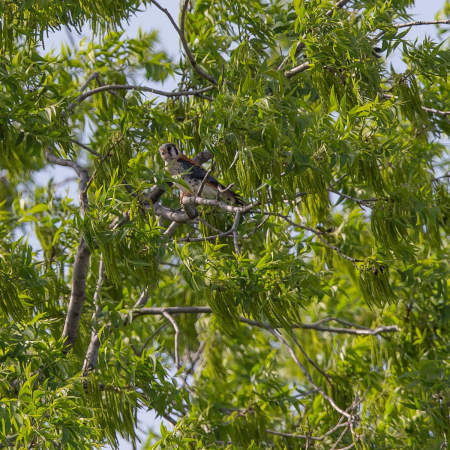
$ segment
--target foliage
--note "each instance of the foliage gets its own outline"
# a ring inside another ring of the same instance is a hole
[[[387,2],[381,0],[327,1],[195,0],[181,5],[179,21],[172,19],[184,56],[175,62],[160,48],[155,31],[129,38],[122,32],[129,18],[150,4],[153,14],[169,14],[157,1],[63,2],[25,0],[2,2],[0,25],[0,419],[0,447],[70,448],[117,447],[119,435],[137,445],[138,412],[152,409],[157,419],[144,448],[446,448],[448,438],[449,400],[449,197],[445,137],[449,131],[449,50],[444,41],[409,42],[408,29],[410,0]],[[163,142],[174,142],[190,158],[207,151],[206,166],[226,185],[232,183],[248,206],[226,207],[218,201],[181,206],[157,150]],[[65,26],[76,31],[87,25],[100,39],[62,47],[60,53],[46,53],[41,45],[47,33]],[[61,165],[75,170],[80,198],[73,198],[51,178]],[[397,48],[401,53],[405,69],[398,74],[387,59]],[[179,82],[176,94],[153,87],[171,76]],[[50,179],[44,187],[36,180],[43,172]],[[445,19],[438,17],[441,38],[445,36]]]

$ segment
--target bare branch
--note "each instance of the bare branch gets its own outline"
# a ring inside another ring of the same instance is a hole
[[[69,110],[73,109],[74,105],[80,103],[95,94],[106,91],[125,90],[136,90],[142,92],[150,92],[154,94],[163,96],[171,98],[176,97],[197,95],[210,90],[214,88],[213,86],[209,86],[201,89],[195,90],[191,90],[179,91],[171,92],[163,91],[153,88],[144,86],[132,85],[127,85],[111,84],[97,87],[77,97],[71,105],[69,105]]]
[[[397,24],[393,24],[393,27],[397,29],[406,28],[415,26],[432,25],[445,24],[449,24],[450,20],[447,20],[443,19],[445,20],[425,21],[415,21]],[[379,40],[388,30],[382,30],[375,36],[374,40]]]
[[[433,108],[422,106],[421,107],[422,109],[427,112],[439,115],[445,116],[445,117],[450,115],[450,111],[449,110],[445,111],[446,110],[440,110]]]
[[[250,205],[235,207],[237,206],[232,206],[224,202],[218,200],[210,199],[194,196],[187,196],[183,198],[183,205],[198,205],[215,206],[219,208],[228,212],[235,213],[244,213],[249,211],[258,204],[257,202],[249,204]]]
[[[179,28],[172,16],[167,9],[163,7],[155,0],[151,0],[152,3],[166,15],[177,32],[179,36],[186,54],[194,70],[201,76],[216,86],[218,83],[216,79],[205,71],[199,66],[195,60],[189,47],[184,33],[185,27],[185,17],[188,4],[190,0],[184,0],[181,13],[181,20]]]
[[[296,75],[297,74],[302,72],[305,71],[310,68],[310,63],[306,61],[306,62],[303,63],[289,70],[285,71],[285,75],[288,79]]]
[[[72,284],[71,296],[64,326],[63,333],[63,337],[66,338],[66,344],[69,350],[76,341],[82,309],[85,299],[86,280],[90,257],[90,251],[86,243],[81,237],[73,267]]]
[[[167,220],[180,223],[184,223],[188,222],[192,220],[186,213],[185,211],[175,211],[162,205],[158,203],[151,205],[145,205],[145,207],[149,209],[153,209],[156,215],[161,217]]]
[[[180,366],[179,349],[179,328],[176,322],[173,318],[168,312],[164,311],[163,310],[162,314],[172,325],[175,331],[174,344],[175,350],[175,360],[176,368],[180,370],[181,364]]]
[[[98,323],[98,319],[101,313],[101,309],[99,301],[100,299],[100,292],[105,278],[103,258],[101,258],[99,265],[99,270],[97,283],[93,298],[95,309],[92,318],[92,324],[91,339],[86,354],[82,371],[83,375],[85,376],[96,367],[98,359],[98,351],[100,346],[100,342],[97,329]]]
[[[425,21],[416,21],[398,24],[394,25],[394,27],[399,29],[400,28],[408,27],[425,25],[446,24],[450,24],[450,20],[446,19],[448,20],[443,19],[445,20]]]
[[[63,338],[66,338],[67,351],[72,347],[76,340],[78,331],[82,308],[85,300],[85,294],[86,280],[90,257],[90,251],[83,237],[81,237],[79,243],[73,267],[71,295],[67,313],[63,331]],[[73,161],[59,158],[48,151],[46,153],[47,159],[50,163],[73,168],[76,172],[80,179],[79,184],[80,205],[83,212],[87,209],[87,193],[88,171]]]

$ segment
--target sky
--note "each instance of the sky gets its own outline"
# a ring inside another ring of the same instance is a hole
[[[161,47],[170,55],[175,58],[180,55],[180,45],[178,36],[166,16],[155,7],[148,7],[130,20],[128,24],[123,24],[126,36],[133,37],[137,35],[139,28],[143,31],[158,30]],[[68,31],[64,29],[51,34],[44,40],[45,52],[52,50],[58,53],[62,43],[72,41],[78,43],[84,36],[88,39],[93,38],[86,29],[79,35],[72,33],[70,37]],[[444,6],[444,0],[417,0],[415,6],[410,9],[414,20],[434,20],[436,12]],[[56,183],[73,177],[73,170],[58,166],[54,166],[39,173],[35,180],[40,184],[46,184],[51,176]],[[149,428],[154,427],[159,430],[159,419],[155,421],[155,414],[143,410],[139,415],[140,429],[139,435],[145,440]],[[437,37],[434,26],[421,26],[412,28],[408,35],[408,39],[421,41],[427,35],[433,38]],[[162,5],[168,9],[174,18],[178,18],[179,0],[161,0]],[[168,90],[176,88],[176,80],[170,79],[162,83],[152,83],[152,87]],[[78,198],[76,183],[67,183],[62,189],[67,191],[74,200]],[[397,52],[389,61],[398,73],[403,67]],[[132,449],[131,444],[120,438],[120,449],[127,450]],[[170,430],[170,424],[165,424]]]

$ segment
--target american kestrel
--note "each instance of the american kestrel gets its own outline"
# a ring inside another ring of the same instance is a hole
[[[222,185],[219,181],[205,171],[199,164],[183,155],[173,143],[165,143],[159,147],[160,154],[165,163],[166,170],[173,176],[180,175],[186,185],[176,184],[178,188],[182,191],[182,196],[196,195],[206,175],[206,179],[200,196],[206,198],[210,198],[224,200],[239,205],[243,205],[242,201],[236,193]]]

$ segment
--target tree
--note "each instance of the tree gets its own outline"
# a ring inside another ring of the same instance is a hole
[[[118,0],[1,3],[0,127],[1,139],[0,356],[1,446],[23,448],[86,448],[117,445],[119,435],[136,443],[137,411],[151,409],[162,425],[150,435],[145,447],[168,448],[447,448],[449,411],[448,330],[449,196],[444,137],[449,130],[449,51],[443,42],[408,42],[406,32],[424,22],[413,22],[406,9],[410,1],[353,0],[293,2],[252,0],[182,1],[178,21],[157,1]],[[156,151],[163,142],[172,142],[243,196],[245,206],[236,206],[194,195],[184,198],[180,208],[177,190]],[[175,62],[159,49],[154,31],[127,39],[121,31],[128,18],[145,6],[168,17],[180,40],[183,57]],[[43,52],[39,44],[48,32],[63,26],[76,30],[87,25],[102,38],[79,46],[64,45],[59,55]],[[55,173],[61,165],[70,167],[78,179],[79,199],[73,199],[52,181],[40,188],[35,177],[39,170]],[[399,47],[406,69],[398,74],[386,62],[386,58]],[[178,90],[165,93],[151,84],[176,75]],[[445,33],[447,5],[434,23]]]

